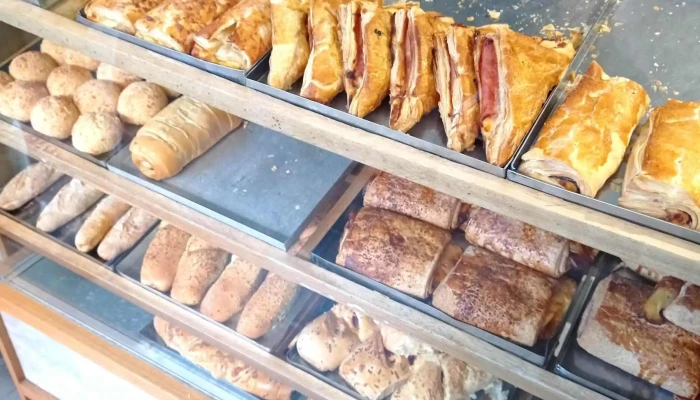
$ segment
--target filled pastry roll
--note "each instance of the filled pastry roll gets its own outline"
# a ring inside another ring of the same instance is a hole
[[[215,20],[200,30],[194,37],[195,44],[192,51],[192,55],[198,58],[218,64],[237,69],[248,70],[272,48],[271,6],[269,0],[245,0],[227,11]]]
[[[700,131],[700,102],[683,102],[670,99],[666,105],[653,109],[647,122],[633,148],[629,158],[619,204],[624,207],[689,228],[698,230],[700,226],[700,178],[700,143],[697,138]]]
[[[485,144],[487,161],[494,165],[505,166],[517,149],[534,122],[551,90],[562,78],[575,52],[571,44],[563,41],[558,43],[524,35],[511,30],[505,25],[491,25],[480,28],[476,41],[475,65],[480,104],[481,131]]]
[[[642,86],[625,78],[607,76],[597,63],[593,62],[586,73],[578,77],[574,88],[564,101],[546,122],[534,146],[523,155],[520,172],[529,176],[586,196],[594,197],[610,176],[615,173],[622,161],[633,131],[647,110],[650,100]]]
[[[146,13],[160,4],[164,0],[91,0],[85,7],[84,11],[88,19],[101,25],[133,35],[136,31],[135,26],[136,21],[143,17]]]
[[[309,5],[308,0],[271,0],[272,33],[272,50],[269,63],[268,84],[273,87],[287,91],[304,73],[311,51],[308,38],[307,18],[309,11]]]
[[[479,106],[474,63],[474,41],[476,29],[455,24],[447,24],[436,22],[434,42],[435,41],[434,63],[436,86],[439,96],[438,106],[447,138],[447,148],[460,152],[473,149],[479,133]]]

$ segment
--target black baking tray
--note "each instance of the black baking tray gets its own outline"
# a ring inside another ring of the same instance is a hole
[[[168,295],[141,283],[140,274],[144,256],[157,231],[155,228],[145,238],[117,263],[116,272],[145,289],[195,314],[199,317],[228,328],[240,337],[272,354],[281,354],[307,322],[322,298],[310,290],[300,287],[299,292],[291,305],[279,321],[275,323],[268,333],[255,340],[249,338],[236,332],[235,327],[240,316],[240,312],[231,319],[225,323],[220,323],[200,313],[197,307],[189,307],[174,300]]]
[[[335,261],[345,226],[351,213],[362,208],[362,196],[360,195],[350,205],[332,227],[312,253],[312,262],[326,269],[389,297],[393,300],[418,310],[460,330],[466,332],[538,366],[544,366],[554,357],[554,352],[558,345],[570,332],[566,323],[575,320],[581,312],[581,304],[587,294],[589,287],[586,282],[597,270],[597,263],[585,268],[573,268],[565,275],[577,281],[578,286],[564,321],[553,338],[549,340],[540,340],[532,347],[526,347],[450,317],[432,305],[429,299],[424,301],[404,293],[336,264]],[[454,231],[452,242],[464,248],[468,245],[462,231]]]
[[[147,49],[156,53],[170,58],[229,80],[244,85],[246,82],[245,76],[247,70],[236,69],[224,66],[197,58],[188,54],[177,51],[145,40],[137,37],[99,24],[89,20],[85,15],[84,8],[76,16],[76,21],[81,24],[128,42]],[[251,69],[261,62],[262,58],[255,63]]]
[[[697,101],[700,97],[700,77],[692,63],[687,63],[687,59],[698,44],[697,22],[700,17],[700,3],[673,0],[657,6],[658,10],[643,2],[623,1],[618,3],[607,18],[607,25],[612,31],[608,33],[597,33],[592,41],[594,48],[586,54],[580,64],[569,69],[583,75],[592,61],[597,61],[609,76],[624,76],[644,86],[652,101],[651,108],[663,105],[669,97]],[[528,177],[518,171],[522,157],[536,142],[538,135],[530,135],[519,150],[507,173],[508,179],[574,203],[594,209],[695,243],[700,244],[700,232],[687,228],[619,206],[618,202],[621,192],[629,153],[645,121],[643,119],[637,127],[622,164],[594,198],[568,191],[560,187]],[[555,109],[566,99],[563,91],[556,94],[551,108]],[[543,119],[534,127],[538,134],[544,123]]]

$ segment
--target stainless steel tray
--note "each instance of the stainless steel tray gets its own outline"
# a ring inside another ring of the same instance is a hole
[[[555,350],[563,339],[570,334],[570,324],[577,319],[582,310],[581,304],[587,295],[590,288],[585,282],[597,273],[597,264],[589,267],[587,272],[583,269],[573,269],[566,275],[577,282],[578,286],[564,321],[553,338],[549,340],[540,340],[532,347],[526,347],[476,327],[454,319],[433,306],[430,300],[421,300],[406,294],[339,265],[335,262],[344,228],[350,214],[360,208],[362,204],[362,197],[358,196],[329,231],[312,253],[312,262],[335,273],[389,297],[393,300],[413,308],[441,321],[481,339],[501,349],[509,352],[527,361],[539,366],[544,366],[553,358]],[[463,233],[460,231],[453,234],[453,242],[465,248],[466,244]]]
[[[173,59],[194,67],[240,84],[245,84],[245,70],[231,68],[200,59],[184,53],[162,46],[105,26],[96,23],[87,19],[83,8],[76,16],[76,21],[79,23],[120,39],[147,49],[156,53]],[[252,66],[254,67],[262,61],[262,58]]]
[[[597,34],[593,43],[594,47],[584,58],[578,66],[573,65],[570,71],[583,74],[593,60],[598,61],[609,76],[624,76],[641,84],[647,91],[654,107],[664,104],[668,98],[697,101],[700,97],[700,78],[689,58],[697,47],[700,33],[696,23],[700,18],[700,3],[674,0],[659,4],[656,11],[653,4],[635,1],[623,1],[616,5],[607,18],[607,25],[611,29],[610,33]],[[627,156],[621,166],[593,199],[529,177],[518,172],[522,156],[536,141],[538,135],[530,135],[518,152],[507,173],[508,179],[572,202],[663,232],[700,244],[700,232],[683,227],[621,207],[618,203],[627,163]],[[558,92],[553,102],[552,108],[558,107],[565,98],[564,92]],[[533,128],[538,134],[544,122],[544,118]],[[633,137],[634,142],[644,121],[641,122]],[[632,142],[627,150],[632,149]]]

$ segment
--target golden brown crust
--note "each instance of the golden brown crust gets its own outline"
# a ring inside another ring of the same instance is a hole
[[[48,204],[41,212],[36,223],[37,228],[45,232],[52,232],[75,218],[84,212],[99,200],[104,194],[93,187],[84,183],[79,180],[74,178],[67,184],[61,188]]]
[[[577,288],[577,283],[573,280],[569,278],[563,278],[558,280],[557,284],[548,306],[547,311],[541,322],[541,327],[537,338],[547,340],[553,338],[564,319]]]
[[[235,256],[235,259],[228,264],[222,273],[205,295],[200,306],[200,312],[218,322],[224,322],[229,320],[237,313],[242,310],[245,304],[262,280],[264,270],[254,264]]]
[[[437,268],[435,269],[432,280],[432,292],[436,289],[449,274],[452,269],[456,266],[463,252],[462,248],[454,244],[448,244],[439,259]]]
[[[343,320],[337,317],[334,312],[329,310],[309,323],[300,333],[296,343],[296,347],[300,357],[310,364],[316,369],[322,372],[335,370],[350,353],[353,347],[360,342],[359,338],[350,325]]]
[[[443,390],[442,367],[436,354],[419,354],[415,359],[411,369],[412,371],[411,376],[407,382],[396,390],[391,397],[391,400],[430,400],[443,399],[444,394]]]
[[[17,174],[5,185],[0,193],[0,209],[11,211],[16,210],[28,202],[41,193],[63,176],[63,175],[48,165],[41,162],[37,162],[28,166],[23,170]]]
[[[142,209],[131,207],[112,227],[102,240],[98,247],[97,252],[100,257],[106,260],[111,260],[113,259],[136,244],[137,241],[147,233],[149,229],[158,223],[158,219]]]
[[[191,235],[170,224],[162,223],[149,245],[145,254],[141,268],[140,275],[140,280],[142,284],[148,286],[165,293],[169,292],[172,286],[177,270],[179,262],[184,252]]]
[[[268,85],[287,91],[303,74],[309,58],[310,52],[307,23],[309,8],[308,0],[272,0],[271,5],[272,31],[272,51],[270,57],[268,80]]]
[[[292,304],[299,290],[299,286],[294,283],[288,281],[273,273],[269,273],[262,284],[249,300],[242,312],[236,327],[236,331],[252,339],[256,339],[266,334],[281,317]]]
[[[101,25],[130,34],[135,34],[135,30],[134,23],[152,9],[164,1],[162,0],[91,0],[85,7],[84,11],[88,19]]]
[[[80,228],[75,237],[75,245],[78,250],[86,253],[91,251],[95,248],[108,232],[117,222],[131,207],[129,204],[125,203],[113,196],[107,196],[98,203]]]
[[[229,255],[224,250],[220,249],[201,239],[191,236],[188,241],[184,252],[178,263],[177,272],[172,284],[171,297],[175,300],[183,304],[192,306],[199,305],[206,292],[219,276],[225,267]]]

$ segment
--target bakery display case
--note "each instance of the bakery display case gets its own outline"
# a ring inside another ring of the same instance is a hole
[[[0,2],[0,32],[7,32],[0,62],[0,274],[1,348],[22,398],[75,397],[38,373],[35,354],[19,332],[24,323],[129,383],[120,389],[159,398],[284,399],[667,399],[700,397],[700,327],[700,242],[696,241],[700,204],[694,134],[700,133],[700,117],[694,70],[697,3],[676,1],[657,5],[615,0],[514,2],[505,0],[400,2],[293,0],[64,0],[49,4],[9,0]]]

